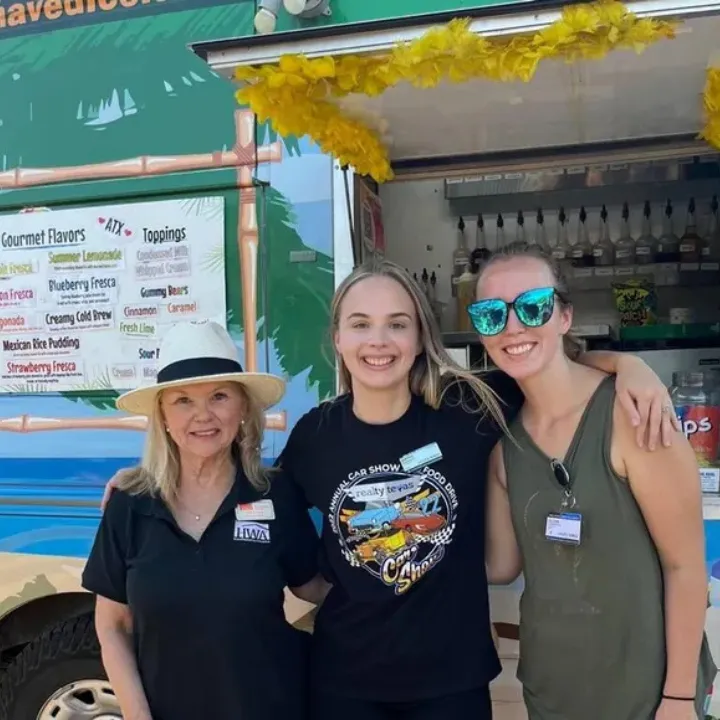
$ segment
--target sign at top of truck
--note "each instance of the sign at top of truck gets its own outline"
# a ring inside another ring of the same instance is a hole
[[[116,20],[122,20],[163,13],[188,10],[205,6],[251,4],[254,0],[162,0],[0,0],[0,39],[7,37],[87,25]]]

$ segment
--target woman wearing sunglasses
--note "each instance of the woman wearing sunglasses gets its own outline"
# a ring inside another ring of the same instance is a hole
[[[483,380],[455,365],[444,349],[427,299],[407,273],[393,263],[357,268],[338,288],[331,307],[332,329],[343,394],[306,414],[296,423],[280,460],[283,473],[275,482],[292,482],[301,487],[308,504],[322,511],[323,572],[333,587],[317,615],[312,646],[311,687],[313,720],[467,720],[486,720],[492,715],[488,684],[501,671],[490,628],[484,553],[487,462],[504,424],[500,405],[511,418],[522,399],[514,382],[492,373],[486,378],[501,397],[501,405]],[[647,408],[667,400],[667,393],[653,373],[640,361],[621,357],[623,379],[630,395],[640,399],[644,427],[653,414]],[[596,354],[587,360],[615,368],[617,354]],[[668,418],[663,424],[668,442],[673,428]],[[659,434],[659,422],[654,427],[653,442]]]
[[[519,676],[530,720],[684,720],[703,716],[701,708],[716,671],[703,636],[707,596],[701,493],[696,460],[686,439],[679,434],[672,445],[651,453],[637,446],[634,428],[617,399],[615,377],[577,362],[579,347],[568,334],[572,321],[572,305],[555,262],[532,249],[520,248],[491,258],[479,274],[476,301],[467,310],[492,361],[519,384],[526,402],[509,426],[513,440],[504,437],[490,455],[487,564],[490,581],[509,582],[524,572],[525,586],[521,602]]]

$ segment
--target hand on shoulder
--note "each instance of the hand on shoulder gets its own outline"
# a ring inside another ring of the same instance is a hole
[[[613,412],[612,464],[617,473],[623,477],[630,478],[633,469],[643,477],[650,470],[660,472],[661,477],[668,476],[671,467],[673,472],[681,471],[683,477],[696,481],[699,492],[699,473],[696,457],[687,439],[682,432],[675,431],[671,444],[662,444],[651,450],[645,442],[641,447],[637,442],[637,428],[627,411],[626,404],[620,397],[616,397]]]

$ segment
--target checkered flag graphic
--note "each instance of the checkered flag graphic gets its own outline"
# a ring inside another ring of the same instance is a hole
[[[347,550],[343,548],[342,554],[346,561],[353,567],[361,567],[362,564],[354,553]]]
[[[450,544],[456,525],[455,521],[437,532],[427,536],[420,536],[416,535],[414,538],[415,542],[419,544],[424,543],[438,545],[446,545]]]

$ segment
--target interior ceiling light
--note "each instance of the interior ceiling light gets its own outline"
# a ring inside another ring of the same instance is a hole
[[[331,15],[330,0],[283,0],[283,4],[288,14],[303,18],[311,18],[323,15],[327,16]]]
[[[258,34],[270,34],[275,30],[277,19],[281,6],[281,0],[259,0],[258,5],[258,9],[254,19],[254,27]]]

